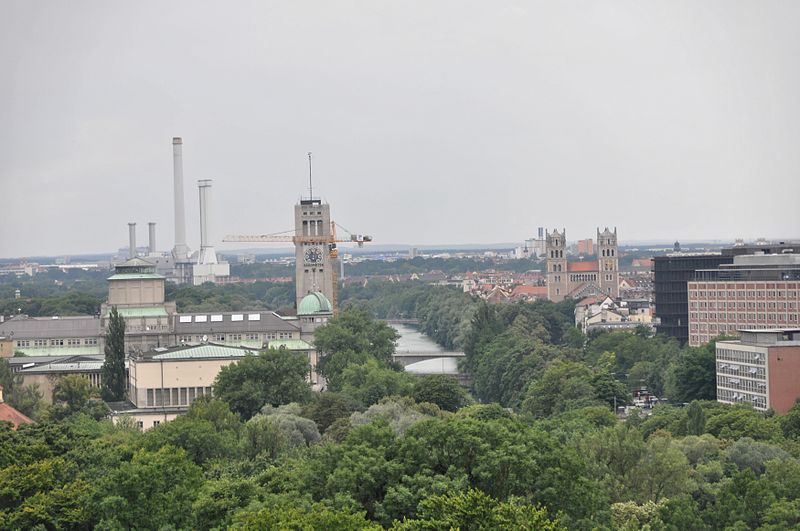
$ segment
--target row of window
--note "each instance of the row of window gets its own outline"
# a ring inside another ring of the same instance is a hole
[[[728,361],[754,365],[765,365],[765,354],[761,352],[745,351],[726,348],[716,348],[716,358],[718,362],[723,361],[723,362]]]
[[[197,323],[218,322],[223,322],[225,316],[221,314],[213,314],[209,315],[179,315],[179,323],[189,323],[193,322]],[[230,314],[230,322],[243,322],[246,315],[247,321],[261,321],[261,313],[252,313],[250,314]]]
[[[689,331],[693,332],[710,333],[714,336],[721,334],[729,333],[732,335],[737,335],[737,330],[744,325],[732,324],[718,324],[714,323],[708,324],[703,323],[699,324],[692,324]]]
[[[126,322],[126,333],[135,332],[169,332],[171,328],[167,325],[139,325],[133,326]]]
[[[768,291],[758,290],[732,290],[726,291],[720,290],[716,291],[694,290],[689,290],[689,298],[699,298],[710,297],[725,298],[727,293],[727,298],[764,298],[765,296],[769,298],[797,298],[799,292],[795,291],[773,290]]]
[[[754,379],[763,380],[766,378],[766,369],[762,366],[751,366],[728,363],[718,362],[716,371],[718,375],[728,375],[736,377],[742,377]]]
[[[746,309],[774,309],[793,310],[797,308],[797,303],[793,302],[759,302],[749,301],[727,302],[727,307],[724,301],[717,302],[713,301],[709,302],[698,302],[694,301],[690,303],[690,309],[717,309],[715,308],[724,309]]]
[[[15,340],[15,347],[43,347],[54,346],[61,347],[65,346],[70,347],[78,347],[83,345],[88,346],[96,346],[98,343],[98,338],[86,338],[82,339],[76,338],[70,338],[60,339],[47,339],[25,340]]]
[[[735,376],[717,375],[717,387],[724,387],[729,389],[746,391],[752,393],[766,393],[766,389],[767,385],[765,381],[759,381],[746,378],[740,378]]]
[[[786,321],[798,321],[798,314],[767,314],[741,313],[737,314],[733,313],[728,314],[722,313],[691,312],[690,317],[691,321],[704,320],[741,321],[739,322],[750,321],[767,321],[771,322]]]
[[[717,388],[717,398],[719,402],[736,403],[751,403],[755,409],[766,410],[767,408],[767,401],[765,396],[758,394],[736,390],[732,390],[721,388]]]
[[[213,342],[223,342],[234,343],[242,341],[252,341],[286,340],[295,338],[293,332],[272,332],[263,334],[255,333],[216,333],[209,336],[205,336],[201,334],[195,335],[182,335],[178,336],[178,342],[182,343],[203,342],[206,338]]]
[[[304,236],[324,236],[323,222],[322,220],[302,220],[302,232]]]
[[[212,387],[183,387],[179,388],[150,388],[146,389],[146,407],[188,406],[198,397],[207,395],[211,397],[212,391]]]

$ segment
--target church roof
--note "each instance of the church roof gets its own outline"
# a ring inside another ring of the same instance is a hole
[[[311,315],[319,313],[332,313],[332,305],[325,295],[317,291],[310,293],[303,298],[298,306],[297,313],[298,316],[305,315]]]
[[[595,272],[599,270],[597,262],[585,261],[581,261],[579,262],[569,262],[567,265],[567,272]]]
[[[596,283],[592,282],[584,282],[579,285],[568,294],[567,296],[571,298],[578,299],[582,299],[589,296],[594,295],[606,295],[600,287]]]

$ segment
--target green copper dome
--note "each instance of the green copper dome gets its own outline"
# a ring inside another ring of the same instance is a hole
[[[332,305],[325,295],[320,292],[311,292],[302,299],[298,307],[297,314],[300,315],[311,315],[319,313],[332,313]]]

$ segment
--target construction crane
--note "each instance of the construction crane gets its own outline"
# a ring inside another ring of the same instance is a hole
[[[294,230],[284,231],[276,233],[259,235],[228,235],[223,238],[223,242],[271,243],[292,243],[296,246],[306,244],[326,245],[331,260],[336,260],[338,256],[337,243],[355,243],[359,247],[363,247],[364,243],[372,242],[372,237],[368,235],[354,234],[335,222],[330,221],[330,235],[296,235]],[[332,278],[332,305],[334,314],[338,313],[338,274],[337,269],[332,262],[331,272]],[[348,234],[350,238],[341,238],[337,236],[337,227],[342,231]]]

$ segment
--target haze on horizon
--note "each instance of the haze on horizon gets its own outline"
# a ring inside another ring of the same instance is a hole
[[[213,179],[210,239],[222,250],[244,246],[219,243],[224,233],[263,234],[292,229],[292,206],[307,189],[307,150],[314,153],[315,191],[331,204],[333,218],[352,231],[373,235],[376,244],[504,243],[534,236],[537,226],[566,228],[569,240],[593,237],[596,226],[618,226],[620,241],[800,238],[800,68],[800,3],[790,1],[548,2],[383,2],[117,2],[85,1],[41,3],[7,0],[0,5],[0,198],[0,257],[109,252],[127,244],[127,222],[138,222],[138,243],[147,245],[147,221],[156,221],[159,251],[173,247],[172,136],[182,136],[189,245],[199,247],[197,179]]]

